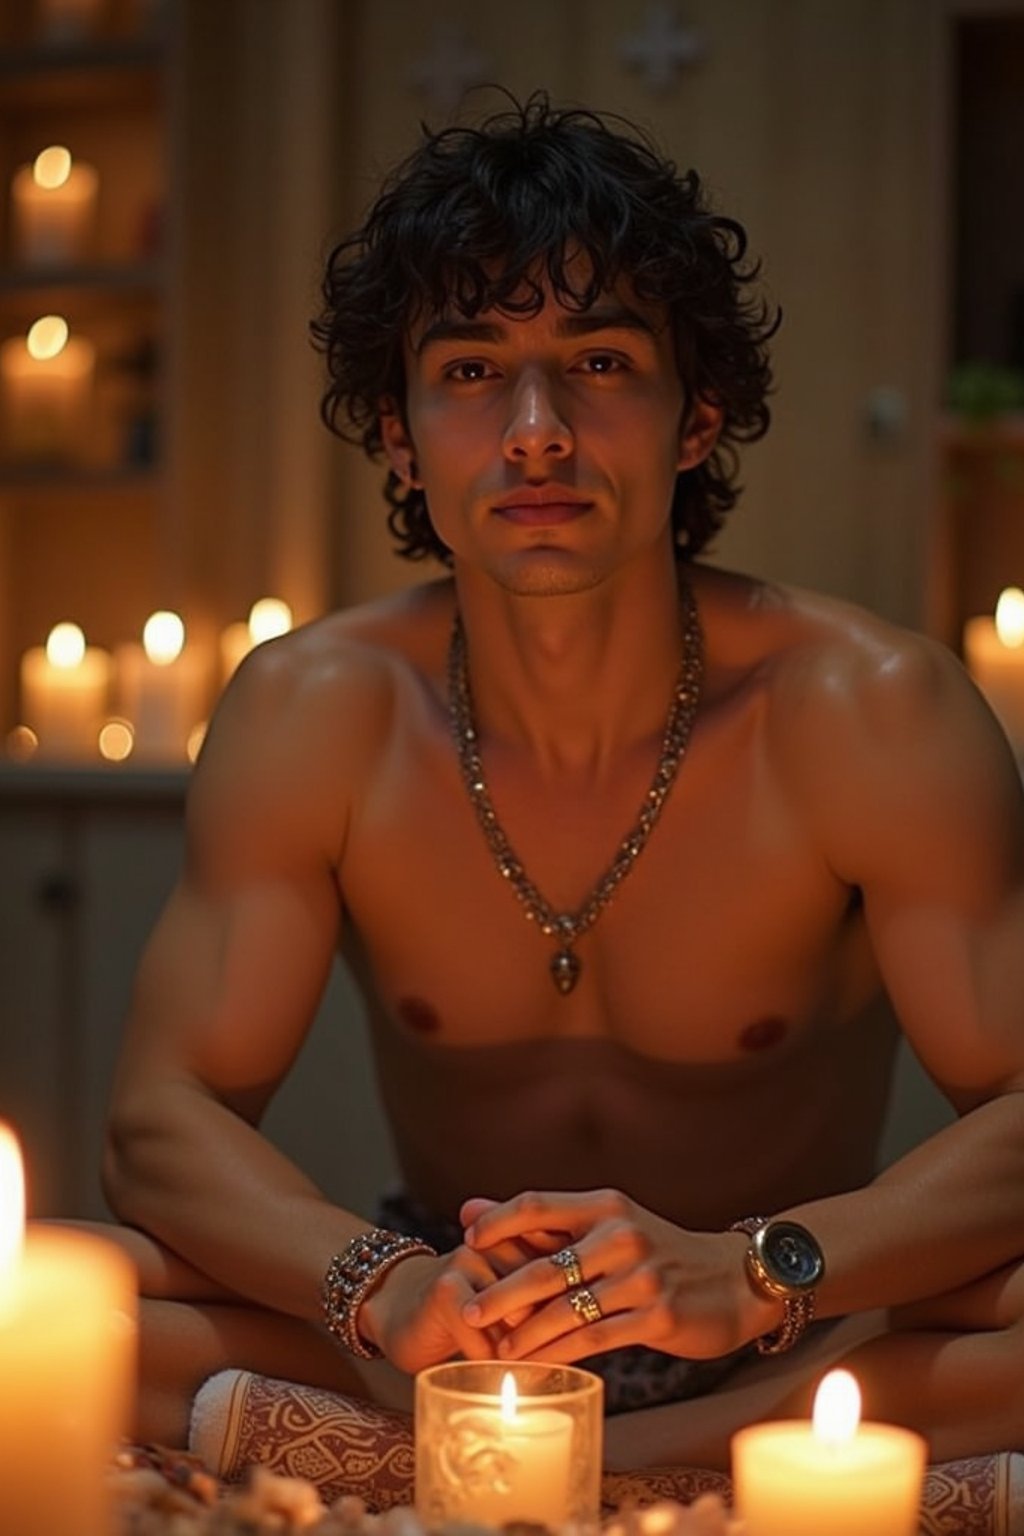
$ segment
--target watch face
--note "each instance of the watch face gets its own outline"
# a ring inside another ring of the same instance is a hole
[[[788,1287],[803,1288],[816,1284],[821,1277],[824,1267],[823,1256],[817,1243],[805,1229],[793,1223],[774,1222],[762,1233],[761,1254],[765,1266],[779,1283]]]

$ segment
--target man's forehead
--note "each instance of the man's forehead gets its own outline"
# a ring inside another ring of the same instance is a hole
[[[549,282],[528,291],[537,302],[521,313],[516,311],[517,298],[513,296],[509,307],[495,305],[467,314],[454,301],[438,308],[422,307],[412,320],[408,332],[408,343],[414,354],[419,355],[431,344],[448,340],[500,341],[516,328],[540,319],[551,326],[556,336],[572,337],[589,335],[599,331],[620,329],[657,338],[669,325],[666,305],[639,298],[628,284],[622,283],[598,293],[586,304],[574,304],[554,293]]]

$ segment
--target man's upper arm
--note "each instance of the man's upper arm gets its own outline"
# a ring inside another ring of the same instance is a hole
[[[1024,1087],[1024,802],[1020,778],[1002,733],[951,654],[917,637],[905,636],[887,653],[862,655],[833,674],[822,698],[822,775],[815,786],[812,761],[804,777],[825,854],[838,877],[861,890],[875,954],[904,1031],[930,1073],[961,1110],[1009,1087]]]
[[[185,870],[146,948],[137,978],[114,1108],[137,1109],[158,1084],[180,1079],[204,1087],[248,1119],[256,1120],[300,1048],[327,979],[338,939],[340,903],[334,876],[344,839],[349,798],[338,741],[324,741],[323,719],[332,717],[288,660],[268,654],[250,659],[220,708],[188,795]]]

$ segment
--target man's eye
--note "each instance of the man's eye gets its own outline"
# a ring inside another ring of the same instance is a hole
[[[490,376],[492,371],[487,363],[480,360],[466,360],[453,364],[445,370],[445,376],[460,382],[475,382]]]
[[[621,370],[624,365],[620,358],[611,354],[591,354],[583,360],[583,367],[585,371],[596,374],[603,375]]]

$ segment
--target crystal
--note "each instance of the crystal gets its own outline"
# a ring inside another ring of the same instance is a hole
[[[556,952],[550,963],[551,974],[558,990],[564,995],[572,991],[579,977],[581,966],[579,959],[571,949],[565,948]]]

